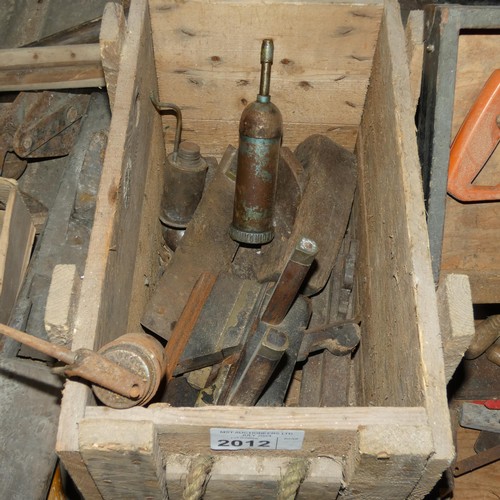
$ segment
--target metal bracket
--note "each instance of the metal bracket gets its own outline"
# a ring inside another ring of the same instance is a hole
[[[458,50],[458,40],[461,30],[475,30],[482,29],[489,30],[500,29],[500,8],[496,7],[453,6],[447,5],[427,5],[425,9],[424,44],[423,68],[418,125],[418,136],[419,154],[422,167],[423,186],[427,212],[429,238],[434,279],[438,282],[443,237],[452,123]]]

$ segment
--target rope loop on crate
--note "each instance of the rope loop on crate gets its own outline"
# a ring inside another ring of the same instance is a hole
[[[200,455],[192,459],[186,479],[182,499],[185,500],[199,500],[203,497],[205,490],[214,461],[214,456],[209,456]]]
[[[310,463],[307,459],[300,458],[290,461],[280,481],[278,491],[277,500],[294,500],[301,484],[304,480],[306,478]]]

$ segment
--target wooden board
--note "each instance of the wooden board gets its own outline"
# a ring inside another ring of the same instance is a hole
[[[220,0],[208,2],[193,0],[181,3],[170,0],[152,0],[151,5],[153,34],[161,100],[176,102],[183,110],[184,138],[196,140],[204,153],[220,156],[227,144],[237,145],[238,124],[241,113],[247,104],[255,100],[260,74],[260,45],[263,38],[274,38],[275,52],[271,86],[272,99],[282,112],[284,123],[284,144],[292,149],[309,134],[331,132],[357,127],[362,112],[380,20],[381,6],[379,2],[359,2],[355,5],[317,0],[310,2],[244,2]],[[338,134],[344,147],[352,148],[352,141]],[[336,105],[329,106],[333,95]]]
[[[429,421],[436,452],[427,464],[420,483],[412,494],[416,497],[427,492],[438,479],[453,457],[453,450],[445,390],[444,369],[436,299],[430,261],[420,170],[417,152],[406,54],[397,48],[404,35],[396,17],[400,14],[388,3],[378,44],[357,146],[360,167],[358,188],[360,195],[360,264],[357,275],[360,307],[363,316],[360,348],[355,358],[358,368],[359,393],[358,404],[362,405],[425,406],[431,416]]]
[[[442,277],[437,291],[438,307],[444,355],[445,367],[445,378],[447,384],[450,381],[465,352],[469,346],[475,334],[474,319],[469,279],[467,275],[450,274]]]
[[[108,2],[105,7],[102,18],[99,42],[102,65],[105,77],[107,90],[111,109],[113,108],[119,71],[119,65],[121,56],[121,52],[127,29],[125,16],[123,6],[117,3]]]
[[[500,303],[500,217],[500,202],[463,204],[448,196],[446,204],[446,214],[442,255],[442,271],[468,274],[470,279],[473,303]],[[500,67],[500,54],[498,50],[499,35],[468,34],[459,36],[459,43],[452,131],[452,138],[456,135],[460,126],[482,87],[494,69]],[[500,184],[500,150],[498,148],[475,182],[487,184]]]
[[[96,87],[101,87],[105,85],[98,44],[84,44],[79,45],[27,48],[5,49],[0,50],[0,91],[12,91]]]
[[[140,331],[139,319],[150,292],[150,286],[158,280],[158,250],[161,238],[157,210],[160,203],[162,184],[162,167],[165,157],[160,118],[150,101],[150,93],[156,91],[156,76],[154,72],[153,49],[150,34],[147,1],[137,1],[131,7],[128,20],[129,33],[123,47],[121,68],[117,84],[117,91],[98,197],[94,223],[81,293],[81,299],[76,315],[73,348],[96,348],[129,331]],[[57,451],[85,498],[100,498],[95,484],[89,475],[78,450],[78,436],[76,424],[83,414],[89,401],[89,393],[86,387],[76,382],[67,382],[65,389],[65,396],[62,404],[57,446]]]
[[[0,322],[7,323],[24,279],[30,256],[35,234],[35,229],[28,211],[18,190],[16,181],[10,179],[0,178],[0,202],[4,208],[0,236]]]

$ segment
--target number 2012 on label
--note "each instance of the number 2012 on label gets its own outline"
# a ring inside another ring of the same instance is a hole
[[[234,439],[236,440],[218,439],[218,446],[223,447],[252,447],[265,448],[270,447],[270,441],[266,440],[242,440]]]

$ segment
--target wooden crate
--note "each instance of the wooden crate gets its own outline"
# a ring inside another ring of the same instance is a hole
[[[359,230],[362,249],[357,277],[362,317],[362,341],[355,358],[357,406],[345,408],[245,407],[174,408],[162,406],[117,410],[97,406],[86,385],[72,381],[65,385],[57,447],[58,453],[85,498],[167,498],[181,498],[185,482],[192,484],[197,456],[214,459],[204,499],[275,498],[278,484],[295,458],[311,466],[297,498],[335,498],[340,490],[345,497],[375,499],[420,498],[431,489],[453,457],[436,298],[430,263],[403,30],[396,1],[365,0],[352,3],[338,1],[188,0],[132,0],[121,59],[111,126],[88,257],[77,314],[73,347],[96,348],[124,333],[140,329],[139,318],[157,280],[159,241],[158,209],[161,193],[162,166],[173,135],[169,128],[165,147],[162,121],[150,102],[150,94],[158,92],[161,100],[177,102],[184,109],[184,139],[195,137],[205,155],[219,155],[228,143],[237,144],[237,124],[244,105],[255,98],[258,75],[258,57],[261,38],[273,36],[276,49],[272,85],[273,101],[281,108],[285,125],[284,145],[292,147],[312,133],[323,133],[357,152],[359,163]],[[210,449],[209,430],[213,427],[305,431],[303,447],[299,451],[215,452]]]
[[[35,236],[35,229],[29,212],[24,203],[16,181],[14,179],[0,178],[0,322],[4,323],[8,322],[19,292],[21,288],[28,265]]]

